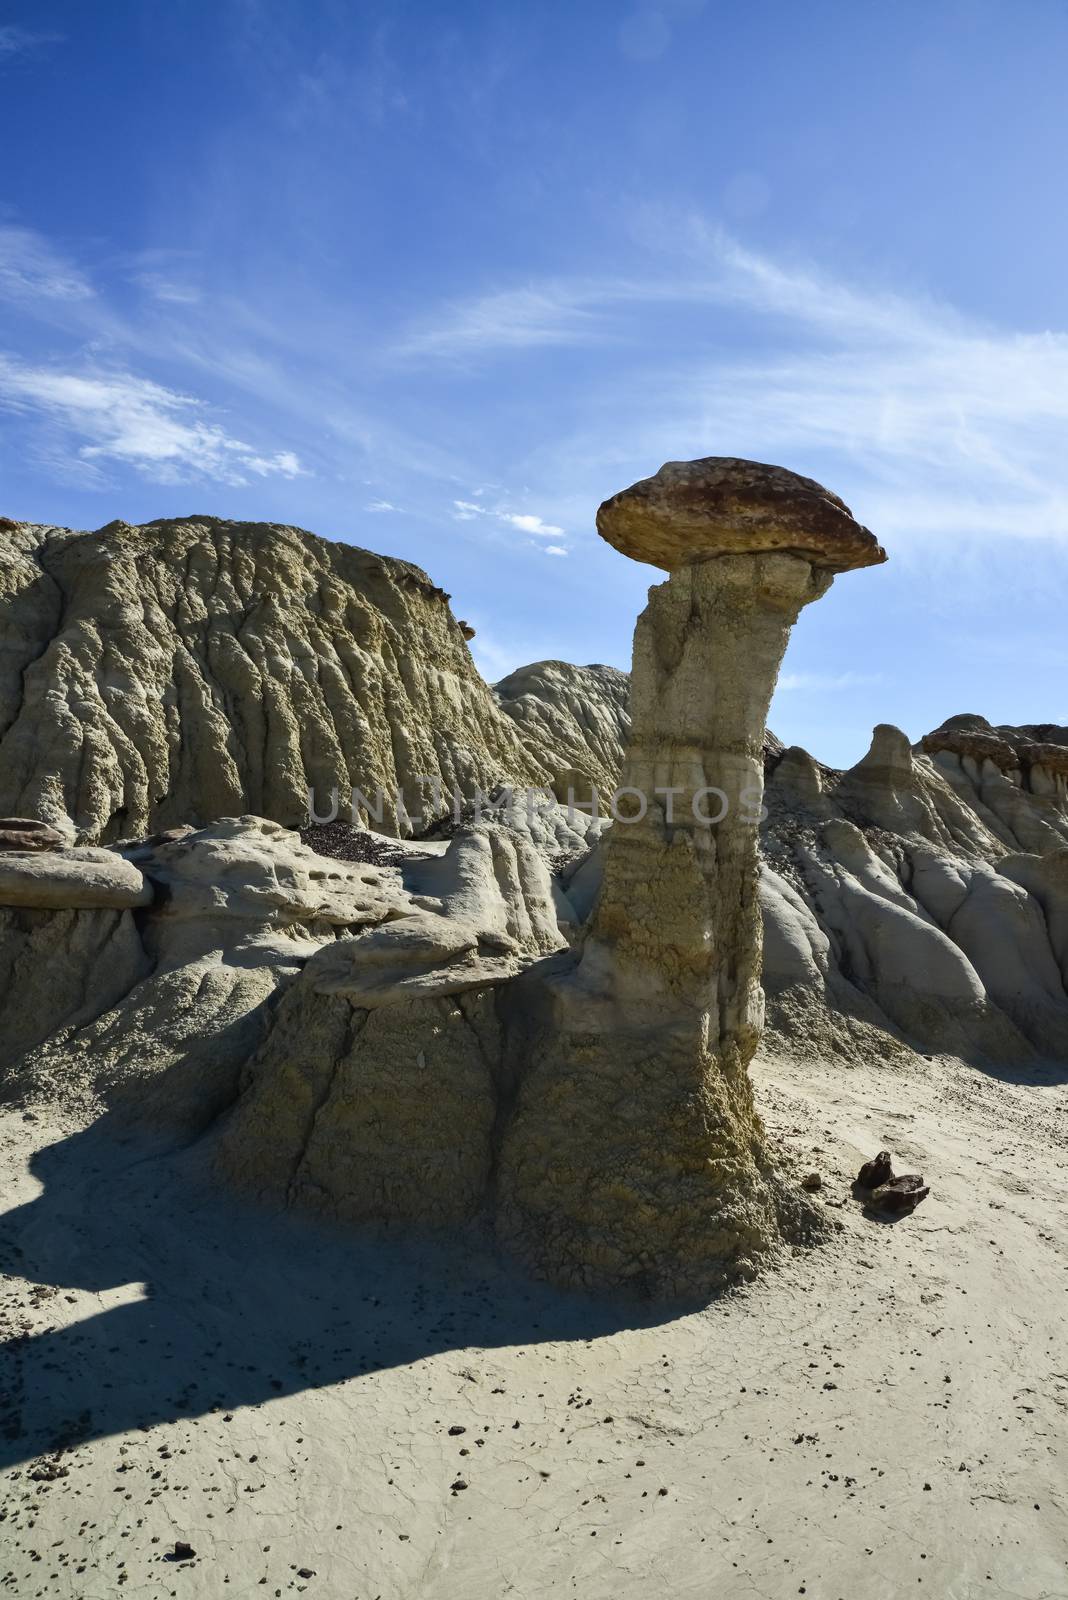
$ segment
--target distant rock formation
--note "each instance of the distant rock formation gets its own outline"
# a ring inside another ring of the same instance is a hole
[[[978,716],[955,717],[913,747],[900,729],[877,725],[870,751],[845,773],[820,766],[804,751],[788,749],[774,766],[764,800],[769,814],[763,834],[765,945],[763,981],[771,1027],[791,1047],[825,1054],[909,1045],[921,1051],[948,1051],[982,1063],[1005,1064],[1068,1056],[1064,889],[1068,847],[1068,784],[1060,769],[1068,760],[1068,732],[1059,728],[995,729]]]
[[[566,803],[569,791],[578,799],[587,800],[593,787],[608,798],[619,780],[630,725],[629,704],[630,675],[606,665],[573,666],[560,661],[542,661],[519,669],[493,686],[500,708],[518,725],[523,742],[533,761],[549,767],[550,785],[557,798]]]

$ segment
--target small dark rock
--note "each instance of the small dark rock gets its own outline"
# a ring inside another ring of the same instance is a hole
[[[873,1159],[862,1166],[855,1182],[860,1189],[874,1190],[890,1182],[894,1177],[890,1152],[883,1150]]]
[[[173,827],[148,836],[142,843],[146,846],[156,847],[178,842],[194,833],[196,829],[190,823]]]
[[[822,1189],[822,1176],[817,1172],[809,1172],[801,1179],[801,1186],[805,1191],[814,1192]]]
[[[168,1552],[166,1559],[175,1562],[181,1562],[193,1559],[196,1553],[193,1547],[187,1542],[179,1540],[175,1542],[173,1552]]]
[[[907,1174],[893,1178],[872,1191],[870,1202],[871,1206],[890,1213],[900,1213],[911,1212],[930,1192],[921,1175]]]

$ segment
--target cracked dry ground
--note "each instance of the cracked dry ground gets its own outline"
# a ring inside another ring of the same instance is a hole
[[[8,1112],[2,1147],[10,1209],[2,1221],[5,1415],[0,1593],[22,1596],[322,1596],[334,1600],[471,1600],[475,1597],[715,1595],[857,1600],[915,1592],[940,1596],[1068,1596],[1068,1347],[1065,1340],[1066,1070],[1000,1080],[948,1060],[854,1068],[762,1058],[755,1071],[760,1107],[798,1172],[819,1170],[824,1202],[844,1226],[833,1243],[694,1314],[590,1303],[531,1285],[484,1253],[332,1235],[306,1222],[239,1210],[202,1182],[202,1149],[168,1153]],[[931,1181],[931,1199],[894,1226],[866,1218],[848,1190],[859,1161],[884,1146]],[[176,1540],[196,1554],[173,1560]]]

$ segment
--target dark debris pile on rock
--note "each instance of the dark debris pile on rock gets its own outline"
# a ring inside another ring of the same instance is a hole
[[[340,821],[309,826],[299,830],[302,841],[320,855],[343,861],[381,865],[397,865],[403,858],[402,853],[392,846],[389,840],[368,830]]]

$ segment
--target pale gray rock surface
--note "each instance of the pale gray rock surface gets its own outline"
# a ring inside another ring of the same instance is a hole
[[[842,1051],[842,1019],[855,1036],[857,1023],[925,1052],[944,1050],[995,1066],[1064,1059],[1068,1049],[1063,872],[1068,802],[1058,770],[1068,752],[1055,725],[994,729],[980,717],[955,717],[911,749],[904,733],[885,724],[876,727],[868,754],[847,773],[821,767],[803,752],[788,752],[775,763],[765,797],[769,812],[762,839],[766,870],[764,983],[772,1032],[786,1046],[810,1052],[815,1038],[831,1056]],[[811,940],[813,925],[828,937],[813,968],[799,957],[798,902]]]
[[[32,853],[0,852],[0,907],[20,906],[41,909],[123,909],[148,905],[153,897],[152,887],[132,863],[113,851],[89,848]]]
[[[566,803],[569,790],[579,799],[586,800],[593,786],[607,798],[618,781],[630,726],[629,705],[629,674],[605,665],[574,666],[558,661],[543,661],[523,667],[493,686],[500,708],[518,725],[523,741],[535,761],[549,761],[551,786],[557,798]]]

